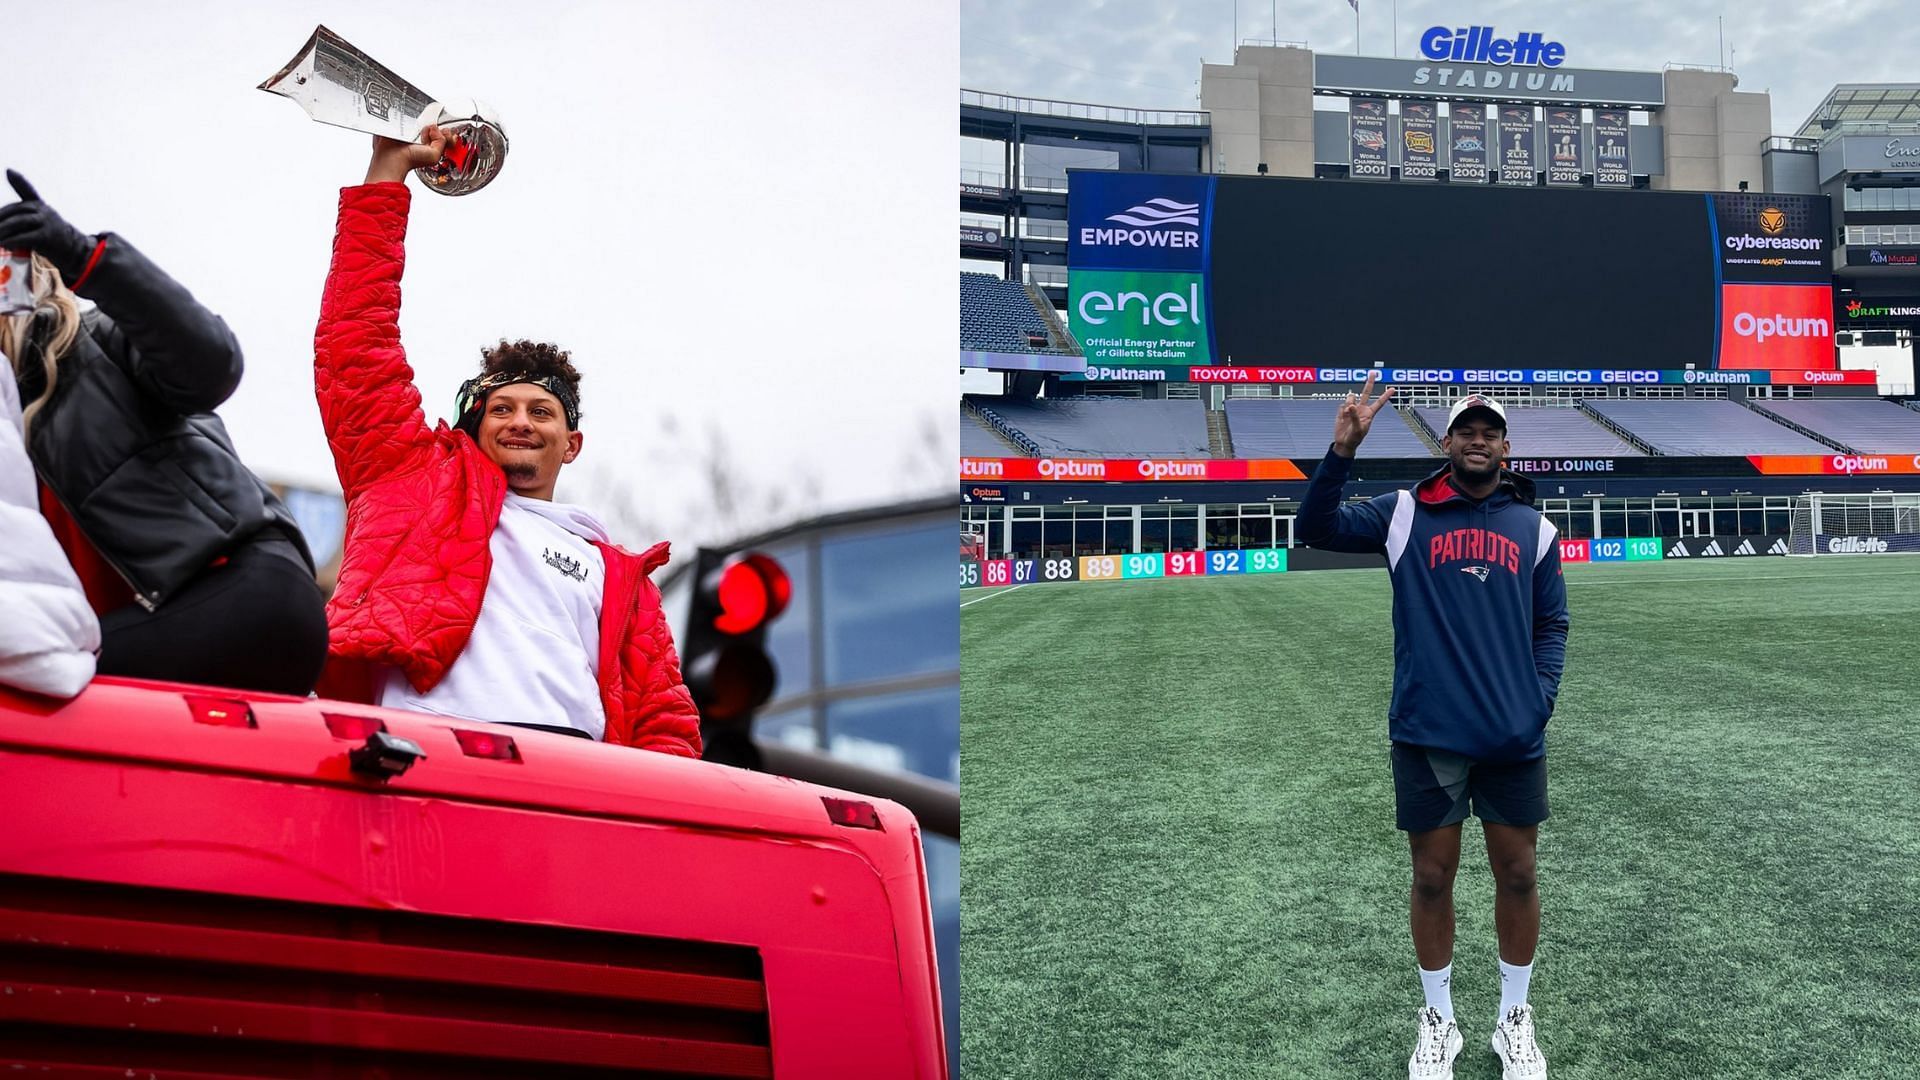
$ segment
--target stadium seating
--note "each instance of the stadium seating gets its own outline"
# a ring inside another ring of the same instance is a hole
[[[979,419],[962,408],[960,423],[960,454],[965,457],[1005,457],[1020,456],[1025,452],[1010,445]]]
[[[1731,400],[1706,400],[1589,399],[1584,405],[1664,455],[1735,456],[1750,454],[1831,454],[1832,449]]]
[[[1920,414],[1880,399],[1767,400],[1758,404],[1760,409],[1833,440],[1857,452],[1920,452]]]
[[[1209,458],[1205,408],[1196,400],[1125,400],[1077,398],[1027,400],[969,395],[965,400],[989,419],[1011,430],[1021,446],[1030,442],[1036,455],[1067,457],[1146,457]]]
[[[1341,399],[1273,398],[1229,398],[1224,405],[1236,458],[1321,458],[1328,450]],[[1357,456],[1368,458],[1401,458],[1433,456],[1433,450],[1391,406],[1379,413]]]
[[[1566,455],[1618,457],[1623,456],[1644,456],[1642,452],[1577,408],[1545,406],[1507,406],[1508,439],[1513,457],[1542,457]],[[1445,434],[1448,410],[1443,408],[1420,408],[1415,411],[1436,439]]]
[[[1046,320],[1035,306],[1022,284],[1003,280],[984,274],[961,272],[961,350],[986,352],[1062,354],[1068,350],[1031,347],[1028,342],[1028,333],[1046,334]]]

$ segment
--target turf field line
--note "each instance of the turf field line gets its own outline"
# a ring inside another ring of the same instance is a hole
[[[985,596],[963,602],[958,606],[962,608],[986,601],[998,595],[1004,595],[1028,587],[1032,582],[994,591]]]
[[[1657,583],[1661,584],[1683,582],[1722,581],[1729,579],[1714,577],[1689,577],[1669,578],[1644,579],[1624,578],[1605,580],[1568,580],[1568,587],[1580,586]],[[1807,580],[1803,575],[1767,575],[1743,577],[1736,579],[1741,582],[1779,580]],[[1920,571],[1893,571],[1874,575],[1876,579],[1881,578],[1911,576],[1920,576]]]

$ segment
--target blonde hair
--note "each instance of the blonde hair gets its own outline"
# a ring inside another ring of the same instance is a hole
[[[68,352],[79,333],[81,318],[78,301],[65,285],[59,273],[44,256],[36,253],[31,256],[30,288],[35,308],[0,320],[0,352],[10,358],[15,379],[19,378],[30,353],[36,352],[44,377],[44,388],[34,401],[26,405],[22,417],[24,429],[30,433],[38,413],[52,398],[58,375],[58,363]],[[50,338],[41,342],[36,350],[31,340],[33,325],[42,312],[51,312],[55,328]]]

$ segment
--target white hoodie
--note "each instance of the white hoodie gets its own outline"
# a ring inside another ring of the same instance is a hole
[[[604,585],[603,557],[589,540],[610,541],[604,526],[583,508],[508,494],[490,543],[492,567],[471,639],[442,680],[428,693],[417,692],[399,669],[389,669],[379,701],[380,705],[481,721],[574,727],[602,740],[606,721],[597,681],[600,615]]]
[[[99,625],[75,573],[38,507],[36,475],[26,453],[17,388],[10,369],[0,366],[0,614],[0,683],[37,693],[65,698],[77,694],[93,677],[100,640]]]

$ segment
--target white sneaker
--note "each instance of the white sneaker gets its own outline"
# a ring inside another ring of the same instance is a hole
[[[1500,1059],[1502,1066],[1502,1080],[1543,1080],[1546,1076],[1546,1060],[1535,1040],[1533,1025],[1533,1013],[1530,1005],[1523,1004],[1512,1007],[1498,1022],[1491,1039],[1492,1050]]]
[[[1454,1020],[1443,1020],[1438,1011],[1430,1007],[1423,1007],[1417,1011],[1418,1032],[1416,1046],[1409,1062],[1408,1073],[1410,1080],[1453,1080],[1452,1064],[1463,1047],[1463,1039]]]

